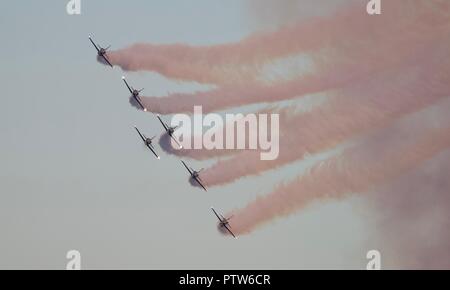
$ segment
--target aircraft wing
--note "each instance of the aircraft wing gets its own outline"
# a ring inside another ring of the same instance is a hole
[[[158,114],[157,117],[163,126],[166,131],[168,131],[168,129],[166,125],[162,120]]]
[[[142,110],[147,111],[147,110],[143,105],[138,97],[134,97],[134,98],[138,104],[139,104],[142,109]]]
[[[229,233],[235,238],[236,238],[236,237],[233,232],[229,229],[227,225],[224,225],[224,226]]]
[[[102,55],[102,57],[108,64],[109,65],[113,68],[113,66],[105,55]]]
[[[215,210],[213,210],[215,209],[211,207],[212,210],[216,216],[219,220],[221,222],[222,222],[221,218],[219,216]]]
[[[203,185],[199,179],[200,178],[194,178],[199,185],[206,191],[207,191],[207,190],[204,185]]]
[[[133,94],[133,92],[131,88],[127,82],[125,78],[126,77],[122,77],[122,79],[127,87],[130,93]]]
[[[147,146],[155,156],[157,159],[161,159],[160,158],[151,146],[147,145]]]
[[[101,52],[100,51],[98,47],[93,41],[90,36],[89,38],[90,42],[92,43],[95,48],[96,48],[97,52]]]
[[[184,161],[181,161],[185,167],[191,175],[193,174],[191,170],[189,168],[185,163]]]
[[[137,131],[141,138],[145,143],[146,140],[144,136],[143,136],[137,128],[138,127],[134,127],[136,131]]]
[[[176,139],[172,136],[170,136],[175,142],[179,147],[181,150],[183,148]]]

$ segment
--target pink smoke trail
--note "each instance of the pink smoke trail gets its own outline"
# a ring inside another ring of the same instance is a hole
[[[198,160],[203,160],[213,158],[230,156],[231,155],[236,154],[242,150],[234,150],[212,149],[187,149],[184,147],[181,149],[172,147],[172,141],[171,137],[166,134],[163,134],[160,139],[159,142],[160,147],[167,153],[181,157],[185,157]]]
[[[394,179],[406,172],[415,168],[429,158],[450,147],[450,120],[447,113],[450,106],[449,98],[442,108],[434,108],[428,112],[411,117],[397,125],[368,138],[361,144],[348,149],[342,154],[312,168],[310,172],[287,184],[279,185],[274,191],[263,197],[258,198],[243,208],[233,212],[234,217],[231,221],[231,226],[236,234],[248,234],[259,226],[276,218],[290,214],[317,200],[342,198],[349,194],[366,192]]]
[[[281,155],[276,162],[261,162],[259,152],[244,152],[229,160],[219,162],[213,168],[204,172],[208,176],[208,171],[219,172],[220,181],[216,181],[214,177],[210,177],[211,185],[223,184],[244,176],[257,174],[302,158],[305,153],[314,153],[331,147],[346,139],[359,133],[366,128],[382,126],[397,116],[417,110],[445,96],[450,92],[449,83],[449,69],[450,65],[446,57],[450,45],[442,45],[434,41],[432,49],[428,48],[419,54],[415,54],[414,62],[382,72],[381,76],[373,75],[367,76],[365,83],[359,83],[348,88],[334,97],[325,105],[305,114],[296,114],[286,110],[276,111],[272,109],[258,112],[268,114],[277,112],[281,115],[280,122],[282,134],[281,145]],[[227,150],[172,150],[169,142],[160,142],[162,146],[167,152],[200,160],[220,156],[230,155],[238,152]],[[397,95],[398,90],[407,90],[402,94]],[[235,164],[243,164],[236,171]],[[415,87],[411,86],[410,82],[416,82]],[[234,168],[230,172],[226,170],[230,168]],[[370,107],[373,111],[366,111]],[[247,160],[243,163],[237,161]],[[386,92],[379,90],[383,88]]]
[[[203,83],[226,84],[244,84],[255,79],[261,67],[274,59],[320,48],[330,44],[346,46],[347,39],[363,39],[368,41],[366,36],[370,35],[370,41],[363,45],[367,49],[374,43],[389,40],[394,41],[397,37],[407,33],[412,20],[416,23],[435,25],[449,19],[435,19],[430,24],[429,12],[434,10],[437,5],[441,10],[449,8],[448,2],[442,0],[428,1],[414,1],[408,4],[415,4],[405,8],[403,1],[391,1],[384,3],[384,13],[378,17],[368,17],[365,13],[365,3],[360,3],[338,12],[334,18],[318,18],[296,24],[271,33],[262,33],[253,35],[237,43],[211,46],[195,47],[182,44],[165,45],[147,44],[136,44],[128,48],[110,52],[108,55],[112,63],[120,66],[124,69],[133,71],[146,70],[154,71],[171,78],[194,81]],[[405,9],[408,9],[408,17],[405,17]],[[423,2],[434,2],[435,6]]]
[[[377,21],[377,30],[372,30],[371,17],[358,18],[360,23],[353,23],[353,28],[347,21],[336,16],[332,27],[327,28],[332,30],[339,26],[345,33],[341,34],[342,39],[337,40],[315,52],[311,54],[316,66],[315,71],[289,80],[285,80],[274,83],[261,83],[243,78],[237,73],[239,81],[233,80],[211,91],[188,94],[175,93],[164,97],[142,97],[142,101],[149,111],[160,114],[191,113],[194,105],[202,105],[205,113],[243,105],[264,102],[275,102],[299,97],[308,94],[335,89],[348,85],[374,74],[382,72],[387,69],[415,61],[419,55],[423,55],[426,50],[443,40],[443,36],[449,33],[449,16],[448,11],[430,14],[435,11],[428,7],[427,13],[420,10],[424,6],[418,4],[412,9],[413,13],[403,20],[392,19],[400,8],[396,6],[383,15],[382,21]],[[362,35],[360,30],[366,31],[366,35]],[[203,60],[208,63],[208,57]],[[196,79],[201,80],[201,76]]]
[[[384,186],[378,190],[367,194],[364,209],[364,216],[371,221],[374,230],[371,234],[368,247],[379,246],[379,250],[383,253],[384,260],[383,264],[391,268],[416,269],[450,269],[450,254],[447,250],[450,243],[450,181],[449,177],[450,167],[450,150],[446,150],[425,163],[419,168]]]
[[[298,160],[308,153],[317,153],[323,150],[329,149],[348,139],[381,127],[388,125],[398,118],[426,107],[441,99],[450,95],[450,62],[445,56],[450,46],[446,45],[436,50],[429,51],[429,59],[418,61],[415,65],[401,68],[379,76],[340,92],[323,105],[307,113],[297,114],[284,110],[280,111],[280,127],[281,125],[279,157],[272,161],[260,161],[260,152],[250,151],[244,151],[227,160],[220,160],[202,172],[202,177],[209,186],[214,186],[226,184],[246,176],[257,175],[261,173]]]

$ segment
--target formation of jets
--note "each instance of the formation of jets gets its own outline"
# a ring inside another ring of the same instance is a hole
[[[147,108],[143,104],[140,97],[140,93],[144,90],[142,89],[138,90],[129,85],[124,76],[122,76],[122,79],[129,91],[132,97],[143,111],[147,111]],[[232,216],[226,219],[222,214],[218,214],[215,209],[211,207],[212,211],[219,221],[218,227],[225,230],[229,233],[235,238],[237,238],[232,231],[229,222]],[[183,161],[181,161],[184,166],[190,174],[190,180],[196,183],[206,191],[207,190],[200,176],[200,172],[204,169],[203,168],[197,171],[190,167]],[[150,138],[141,132],[135,125],[135,129],[139,136],[142,140],[144,144],[152,153],[157,159],[160,159],[153,144],[153,141],[156,136]],[[91,36],[89,36],[89,40],[95,48],[97,52],[98,57],[102,59],[111,67],[113,67],[108,57],[108,53],[107,52],[110,46],[104,48],[97,44],[92,40]],[[174,133],[178,126],[170,126],[162,120],[162,119],[158,114],[157,117],[164,129],[166,134],[182,149],[182,147],[174,136]]]

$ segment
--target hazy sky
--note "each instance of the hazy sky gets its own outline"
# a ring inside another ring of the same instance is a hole
[[[197,268],[257,268],[278,269],[325,268],[365,268],[368,236],[357,198],[314,205],[287,218],[281,219],[237,240],[221,235],[216,228],[216,219],[209,210],[212,205],[223,212],[243,206],[260,194],[265,194],[280,180],[294,176],[312,162],[297,163],[259,177],[245,179],[229,186],[202,191],[189,185],[187,173],[177,158],[163,153],[161,160],[156,160],[141,144],[132,126],[137,125],[148,135],[161,134],[161,126],[151,114],[140,112],[129,105],[127,91],[120,78],[123,73],[119,68],[110,69],[97,63],[95,51],[87,39],[89,34],[103,46],[111,44],[113,49],[124,47],[134,42],[208,44],[236,41],[258,29],[278,25],[279,17],[269,17],[267,23],[255,16],[254,6],[244,1],[105,1],[82,1],[82,15],[70,16],[66,14],[66,1],[8,1],[2,4],[0,30],[3,40],[0,46],[0,71],[2,94],[0,110],[0,268],[65,268],[67,251],[73,249],[81,251],[83,268],[144,268],[148,269]],[[128,80],[137,87],[145,87],[145,92],[153,95],[201,89],[199,85],[172,81],[153,73],[126,73]],[[330,6],[307,0],[300,13],[303,17],[328,11]],[[208,163],[188,161],[196,169]]]

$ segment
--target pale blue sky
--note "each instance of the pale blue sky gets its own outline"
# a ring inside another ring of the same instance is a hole
[[[131,126],[135,124],[148,134],[161,133],[161,128],[152,115],[137,111],[129,105],[127,92],[120,79],[123,72],[118,68],[110,69],[96,63],[94,50],[88,40],[88,34],[104,46],[111,44],[113,49],[120,48],[137,41],[160,43],[181,42],[200,45],[236,41],[258,29],[273,25],[258,19],[245,1],[137,1],[82,1],[82,16],[66,15],[66,1],[46,1],[10,1],[2,4],[0,26],[3,41],[0,50],[2,101],[0,108],[0,236],[0,268],[65,268],[67,250],[74,249],[81,251],[83,268],[270,268],[365,268],[366,238],[365,225],[357,210],[358,199],[316,205],[259,229],[253,234],[233,240],[219,234],[215,228],[216,220],[208,208],[212,205],[224,212],[244,205],[258,194],[265,194],[280,180],[293,177],[309,163],[291,165],[260,177],[242,180],[232,185],[204,192],[188,185],[186,172],[177,158],[162,153],[162,160],[156,161],[142,146]],[[167,91],[188,91],[199,89],[199,85],[174,82],[152,73],[126,73],[129,80],[138,87],[143,86],[149,94],[163,94]],[[328,6],[312,0],[304,0],[303,17],[326,10]],[[191,161],[192,167],[200,167],[202,163]]]

